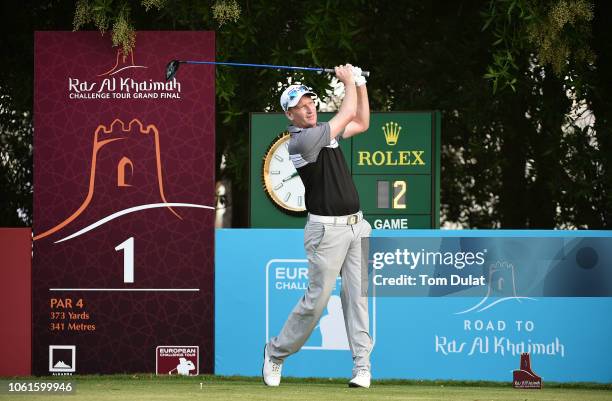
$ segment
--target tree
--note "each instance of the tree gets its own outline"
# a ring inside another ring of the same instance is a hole
[[[117,25],[123,30],[117,45],[129,44],[130,26],[135,30],[194,29],[217,31],[217,60],[296,65],[335,65],[350,61],[372,71],[368,84],[373,111],[435,109],[442,111],[442,222],[463,227],[540,228],[569,227],[610,228],[612,197],[611,75],[610,29],[605,20],[609,7],[606,2],[570,1],[492,0],[485,2],[456,1],[441,6],[420,1],[368,2],[362,0],[314,2],[305,7],[297,1],[239,1],[239,13],[223,13],[218,7],[232,2],[160,1],[90,0],[78,2],[97,6],[107,20],[107,30]],[[228,167],[222,172],[234,183],[234,221],[239,226],[247,225],[247,189],[248,113],[255,111],[278,111],[279,82],[302,80],[323,93],[329,85],[329,76],[268,70],[218,68],[217,73],[217,163],[225,154]],[[31,72],[17,66],[32,65],[31,32],[15,42],[15,46],[27,52],[6,52],[13,76],[3,75],[0,85],[10,96],[2,100],[5,109],[31,113]],[[53,1],[48,7],[34,6],[33,21],[24,25],[38,29],[70,29],[75,6]],[[31,129],[19,131],[23,151],[31,144]],[[16,15],[15,32],[19,20],[29,17],[21,6],[4,14]],[[96,28],[96,17],[82,19],[84,28]],[[18,164],[32,169],[23,156]],[[3,136],[14,128],[3,125]],[[590,115],[595,116],[589,124],[583,122]],[[8,198],[18,199],[16,190]],[[6,172],[0,178],[8,182]],[[6,186],[10,192],[16,183]]]
[[[70,20],[64,17],[70,16],[73,4],[65,4],[63,9],[60,2],[42,5],[38,2],[26,1],[20,3],[10,2],[2,2],[2,14],[6,16],[2,29],[3,45],[0,50],[3,62],[3,69],[0,75],[0,226],[30,226],[32,222],[32,194],[33,186],[32,163],[33,141],[32,108],[33,76],[33,30],[53,29],[54,25]]]
[[[519,0],[491,0],[485,15],[486,20],[484,28],[493,31],[492,61],[485,77],[493,82],[493,92],[512,91],[525,107],[514,114],[515,122],[528,122],[521,132],[530,134],[520,136],[524,143],[512,151],[526,150],[525,157],[515,165],[516,172],[525,169],[527,210],[516,206],[516,185],[507,194],[507,201],[500,200],[501,215],[518,217],[505,222],[502,226],[544,228],[561,227],[600,228],[610,227],[611,223],[609,211],[612,207],[610,188],[610,150],[608,125],[599,123],[606,114],[606,108],[597,106],[606,102],[600,95],[606,92],[605,77],[609,70],[606,65],[610,52],[609,42],[610,30],[604,28],[605,2],[592,3],[585,0],[576,1],[556,0],[541,1]],[[592,36],[592,25],[596,28]]]

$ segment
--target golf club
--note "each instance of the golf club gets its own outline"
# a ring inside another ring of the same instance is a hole
[[[332,68],[306,67],[300,67],[276,65],[258,64],[252,64],[228,62],[197,61],[192,61],[188,60],[184,61],[178,60],[172,60],[167,64],[166,71],[166,80],[171,80],[176,76],[180,63],[189,64],[199,64],[220,65],[227,66],[250,67],[258,68],[281,69],[309,71],[333,73],[336,71]],[[365,77],[369,77],[369,71],[362,71],[362,75]]]

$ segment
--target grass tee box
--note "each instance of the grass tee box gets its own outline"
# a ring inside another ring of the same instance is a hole
[[[253,401],[284,400],[282,401],[343,400],[377,401],[382,400],[422,401],[437,400],[467,401],[480,400],[509,401],[536,401],[540,400],[571,401],[579,400],[600,401],[612,400],[611,385],[560,385],[552,384],[541,390],[514,390],[508,384],[485,382],[426,382],[400,381],[374,382],[370,389],[354,389],[346,387],[346,383],[336,380],[296,379],[284,378],[281,386],[277,388],[270,388],[263,385],[258,377],[221,377],[209,376],[187,377],[157,377],[149,375],[131,375],[129,376],[76,376],[71,379],[76,385],[76,392],[73,397],[51,397],[47,395],[19,394],[19,395],[0,393],[0,400],[24,400],[72,399],[82,401],[151,400],[178,401],[199,399],[209,401],[246,400]]]

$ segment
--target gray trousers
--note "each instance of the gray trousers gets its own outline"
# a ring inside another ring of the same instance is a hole
[[[353,374],[360,369],[370,369],[370,355],[372,348],[372,342],[369,331],[368,298],[361,296],[361,238],[370,236],[371,226],[365,219],[354,225],[339,225],[307,222],[304,234],[304,244],[309,264],[308,276],[309,281],[307,290],[290,314],[279,335],[271,339],[268,345],[268,353],[273,361],[280,364],[288,356],[299,351],[311,334],[327,304],[339,273],[342,279],[341,300],[348,340],[353,359]]]

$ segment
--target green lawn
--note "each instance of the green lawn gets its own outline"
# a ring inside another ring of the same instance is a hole
[[[334,401],[349,400],[407,400],[498,401],[530,401],[534,400],[569,401],[587,401],[612,400],[612,385],[590,384],[546,384],[543,390],[518,390],[511,388],[510,384],[483,382],[453,382],[375,381],[370,389],[360,389],[348,388],[344,381],[315,379],[285,379],[279,388],[269,388],[264,386],[258,378],[202,376],[196,377],[159,377],[148,375],[77,376],[64,379],[76,381],[77,389],[76,395],[66,396],[32,395],[0,395],[0,400],[52,400],[66,399],[92,401],[131,400],[162,400],[166,401],[187,400],[225,401],[230,400],[252,401],[261,400],[330,400]],[[46,381],[52,378],[38,378]]]

